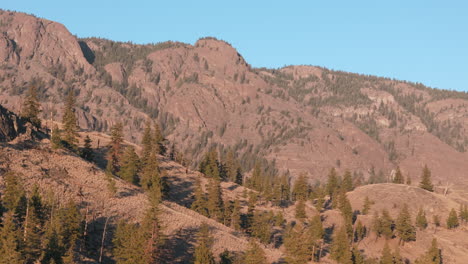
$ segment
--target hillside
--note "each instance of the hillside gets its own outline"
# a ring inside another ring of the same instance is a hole
[[[417,178],[423,164],[430,164],[436,178],[442,182],[464,183],[467,168],[465,148],[468,144],[466,133],[468,112],[467,94],[463,93],[431,89],[419,84],[334,71],[312,66],[291,66],[276,70],[252,68],[230,44],[213,38],[200,39],[194,45],[172,42],[143,45],[137,45],[93,38],[79,39],[70,34],[64,26],[54,22],[19,13],[0,11],[2,38],[0,58],[3,62],[0,71],[0,103],[15,111],[20,111],[20,97],[29,85],[38,86],[43,107],[42,117],[46,119],[60,120],[63,97],[71,88],[79,93],[78,104],[79,125],[84,129],[106,132],[118,119],[126,123],[125,135],[131,142],[139,142],[144,121],[149,117],[156,119],[164,130],[164,135],[184,153],[191,166],[196,166],[202,154],[215,145],[223,151],[230,148],[236,151],[246,172],[251,169],[256,158],[265,158],[282,171],[289,170],[294,176],[303,171],[308,172],[311,179],[323,179],[331,166],[340,170],[349,169],[368,178],[371,166],[387,174],[399,164],[406,175]]]

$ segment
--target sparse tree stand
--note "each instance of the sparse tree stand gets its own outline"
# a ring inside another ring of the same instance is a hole
[[[77,141],[79,127],[78,127],[76,114],[75,113],[75,106],[76,102],[74,90],[71,90],[68,94],[66,99],[62,121],[63,125],[63,140],[68,148],[72,150],[77,150],[77,145],[78,139]]]
[[[41,111],[40,106],[41,108],[41,106],[38,99],[37,89],[35,85],[30,85],[27,92],[23,102],[22,108],[21,117],[28,119],[34,125],[38,127],[42,126],[41,125],[41,121],[38,116]]]
[[[431,172],[427,166],[426,164],[423,170],[420,184],[419,187],[426,190],[432,192],[434,191],[434,187],[431,180]]]
[[[442,255],[441,251],[438,247],[438,244],[436,239],[434,238],[432,241],[431,246],[427,252],[422,256],[415,261],[415,264],[442,264]]]

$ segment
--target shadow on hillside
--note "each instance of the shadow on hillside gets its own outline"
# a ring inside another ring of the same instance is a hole
[[[198,228],[192,227],[190,228],[182,229],[178,231],[175,235],[168,239],[165,244],[165,251],[164,258],[166,262],[164,263],[192,263],[193,259],[194,246],[196,241],[196,233],[198,232]]]
[[[189,180],[179,176],[180,175],[170,175],[172,173],[169,171],[167,171],[169,175],[167,176],[168,183],[170,187],[169,190],[168,199],[182,206],[189,207],[193,201],[192,195],[194,190],[194,186],[193,182],[189,181]]]

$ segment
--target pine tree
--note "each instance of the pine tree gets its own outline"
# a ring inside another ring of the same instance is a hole
[[[5,216],[2,227],[0,227],[0,264],[17,264],[24,263],[19,249],[19,245],[18,232],[13,221],[13,217],[11,213],[7,213]]]
[[[46,231],[44,238],[45,249],[44,250],[41,263],[62,263],[62,250],[56,228],[57,224],[49,222],[47,226]]]
[[[440,226],[441,224],[440,218],[439,215],[433,215],[433,222],[436,228]]]
[[[296,203],[295,214],[296,219],[302,220],[306,218],[305,205],[305,204],[304,200],[301,199]]]
[[[363,215],[367,215],[368,214],[373,203],[373,201],[372,201],[367,197],[369,196],[366,196],[364,202],[362,213]]]
[[[416,231],[414,227],[411,222],[411,216],[409,212],[407,204],[404,204],[402,208],[399,213],[396,223],[396,229],[399,235],[401,240],[405,242],[411,241],[415,241],[416,239]]]
[[[362,240],[366,235],[366,228],[359,219],[356,224],[355,230],[354,241],[358,242]]]
[[[419,187],[428,191],[432,192],[434,191],[434,187],[431,180],[431,172],[427,166],[426,164],[425,167],[423,169],[421,180]]]
[[[327,189],[328,194],[333,200],[333,195],[338,188],[339,187],[339,183],[338,178],[336,172],[334,168],[333,167],[330,171],[329,176],[328,174]]]
[[[293,189],[293,199],[295,200],[304,201],[307,199],[308,195],[308,187],[306,175],[305,173],[301,173],[298,178],[294,184]]]
[[[224,207],[222,197],[222,192],[219,180],[217,180],[214,178],[210,180],[210,184],[208,187],[207,204],[207,208],[210,218],[212,218],[218,221],[221,221],[223,217],[223,209]]]
[[[12,172],[7,172],[4,176],[4,180],[6,187],[4,192],[3,201],[3,206],[9,211],[13,213],[20,203],[21,199],[24,195],[24,188],[20,181],[19,177],[14,173]]]
[[[27,263],[33,263],[38,259],[41,254],[41,242],[42,228],[40,220],[34,211],[32,206],[28,206],[27,213],[26,212],[27,219],[23,227],[23,244],[22,255],[24,256]]]
[[[407,178],[406,183],[407,185],[411,185],[412,184],[412,180],[410,175],[408,175]]]
[[[458,228],[459,224],[458,218],[456,210],[452,208],[452,209],[449,214],[449,216],[447,220],[447,228],[450,229]]]
[[[139,175],[138,177],[139,167],[140,161],[138,156],[135,151],[135,149],[133,146],[129,146],[127,147],[126,147],[123,155],[122,158],[121,164],[122,164],[119,172],[119,176],[126,181],[137,185],[139,184]]]
[[[41,106],[38,99],[37,89],[35,85],[30,85],[27,92],[23,102],[22,108],[21,117],[28,119],[31,123],[37,127],[41,127],[41,121],[38,116],[41,111],[40,106],[41,108]]]
[[[436,239],[434,238],[432,241],[431,246],[427,252],[422,257],[418,258],[415,262],[415,264],[442,264],[442,256],[441,251],[438,247],[438,244]]]
[[[284,244],[286,251],[286,262],[289,264],[297,264],[306,263],[310,259],[311,255],[311,249],[309,243],[304,243],[307,242],[307,232],[302,228],[304,227],[300,224],[293,227],[292,225],[288,226],[284,239]]]
[[[256,190],[257,190],[261,191],[262,183],[262,177],[263,177],[262,173],[262,169],[261,165],[259,161],[256,161],[252,174],[251,179],[250,177],[248,186]]]
[[[284,215],[283,215],[282,211],[277,211],[279,212],[275,215],[274,220],[274,225],[280,227],[285,223]]]
[[[84,143],[84,147],[81,152],[81,156],[84,160],[85,159],[89,161],[92,161],[94,156],[94,153],[92,149],[92,144],[91,146],[92,141],[90,137],[87,135],[85,138]]]
[[[352,251],[352,263],[355,264],[364,264],[366,263],[365,259],[363,255],[357,247],[358,246],[353,246]]]
[[[234,151],[231,148],[226,155],[226,160],[225,165],[227,172],[227,177],[229,180],[238,184],[242,184],[242,176],[240,173],[240,166],[238,161],[236,160]]]
[[[400,184],[404,184],[404,178],[401,171],[399,167],[397,167],[397,168],[394,179],[393,178],[393,183]]]
[[[215,264],[215,261],[213,256],[211,252],[211,247],[213,242],[209,232],[209,228],[207,224],[203,223],[197,235],[197,245],[195,249],[195,257],[194,264]]]
[[[382,216],[380,220],[381,222],[381,234],[387,239],[391,239],[393,236],[394,222],[389,213],[388,210],[384,209],[382,212]]]
[[[117,193],[117,189],[116,184],[114,178],[112,162],[107,162],[105,173],[105,177],[107,182],[107,187],[109,192],[112,196],[116,194]]]
[[[111,140],[109,144],[109,149],[107,153],[107,161],[111,164],[109,168],[111,169],[112,174],[117,175],[119,171],[122,153],[123,133],[123,125],[120,123],[116,123],[111,129]]]
[[[346,170],[344,175],[343,178],[342,186],[341,186],[345,191],[346,192],[352,191],[354,189],[353,180],[351,174],[352,173],[348,170]]]
[[[231,227],[235,229],[236,230],[240,230],[241,228],[241,211],[240,213],[241,208],[240,203],[238,199],[237,198],[234,202],[231,218]]]
[[[165,140],[161,130],[158,124],[156,123],[154,123],[154,133],[153,137],[154,143],[153,147],[156,152],[161,155],[165,155],[166,151],[166,148],[164,144],[164,140]]]
[[[352,253],[351,253],[348,241],[347,231],[345,227],[341,227],[338,231],[334,236],[333,241],[331,247],[331,255],[330,253],[331,258],[342,264],[352,264]]]
[[[159,217],[159,208],[160,200],[150,199],[151,204],[147,210],[144,218],[142,222],[143,235],[144,243],[144,258],[146,263],[161,263],[162,251],[161,251],[164,240],[160,224]]]
[[[252,239],[249,242],[249,246],[245,254],[244,263],[247,264],[266,264],[268,263],[266,257],[266,255],[262,248]]]
[[[398,246],[397,246],[395,250],[394,257],[394,264],[405,264],[405,263],[400,253],[400,250]]]
[[[142,169],[142,173],[140,179],[140,183],[143,188],[147,190],[149,190],[153,184],[154,184],[158,185],[161,190],[161,193],[164,193],[163,186],[159,169],[159,162],[158,162],[156,153],[154,151],[150,153],[150,157],[147,160]]]
[[[53,149],[58,149],[63,147],[63,145],[61,136],[61,132],[58,127],[59,126],[55,125],[54,126],[52,130],[51,140],[51,144]]]
[[[382,251],[382,256],[380,260],[380,264],[393,264],[393,255],[389,247],[387,242],[386,242]]]
[[[271,232],[271,228],[267,214],[266,214],[262,212],[255,212],[254,214],[252,226],[252,230],[251,235],[254,237],[258,238],[263,244],[267,244],[270,242]]]
[[[205,216],[209,216],[207,208],[207,200],[205,192],[203,190],[201,182],[199,178],[198,177],[195,184],[194,197],[194,201],[191,206],[191,209],[198,213],[199,213]]]
[[[135,224],[129,224],[122,220],[118,222],[115,234],[113,240],[114,249],[113,251],[115,259],[118,264],[146,264],[145,256],[144,251],[145,246],[143,229],[139,226]]]
[[[320,215],[315,215],[311,220],[309,224],[309,228],[307,230],[306,234],[307,240],[307,244],[309,244],[309,248],[311,249],[312,257],[314,261],[317,260],[317,256],[319,244],[322,239],[324,238],[325,230],[324,232],[322,221]]]
[[[76,146],[79,128],[77,122],[77,118],[75,112],[75,106],[76,102],[74,90],[71,90],[68,94],[66,99],[62,121],[64,131],[63,140],[66,144],[67,147],[71,149],[76,150]]]
[[[426,220],[426,215],[423,209],[421,208],[420,208],[417,215],[416,220],[416,226],[422,230],[426,229],[428,225],[427,218]]]

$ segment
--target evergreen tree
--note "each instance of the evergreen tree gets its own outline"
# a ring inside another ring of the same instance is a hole
[[[386,242],[382,251],[382,256],[380,260],[380,264],[393,264],[393,255],[389,247],[387,242]]]
[[[284,239],[284,244],[286,251],[286,262],[289,264],[296,264],[307,263],[311,256],[311,250],[310,246],[307,242],[307,233],[303,228],[301,224],[299,224],[293,227],[292,225],[288,226]]]
[[[456,210],[452,208],[452,209],[449,214],[449,216],[447,220],[447,228],[450,229],[458,228],[459,224],[458,218]]]
[[[327,189],[328,194],[333,200],[333,194],[335,193],[339,186],[339,181],[336,172],[334,168],[333,167],[330,171],[329,176],[328,174]]]
[[[396,229],[399,235],[401,240],[405,242],[411,241],[415,241],[416,239],[416,231],[414,227],[411,222],[411,216],[409,212],[407,204],[404,204],[402,208],[399,213],[396,223]]]
[[[157,159],[157,156],[155,152],[150,152],[150,156],[144,165],[142,169],[142,173],[140,179],[140,183],[143,188],[147,190],[149,190],[153,185],[154,184],[158,186],[162,194],[164,192],[163,188],[163,184],[160,173],[159,168],[159,163]]]
[[[12,172],[7,172],[4,176],[4,180],[6,187],[4,192],[3,201],[3,205],[8,211],[12,212],[16,211],[15,210],[19,205],[22,197],[24,197],[24,188],[20,181],[19,177],[15,174]]]
[[[278,212],[275,216],[274,221],[274,225],[280,227],[285,223],[284,215],[283,215],[282,211],[278,211]]]
[[[428,191],[432,192],[434,191],[434,187],[431,180],[431,172],[427,166],[426,164],[425,167],[423,169],[421,180],[419,187]]]
[[[407,178],[406,183],[407,185],[411,185],[412,184],[412,180],[410,175],[408,175]]]
[[[117,175],[119,171],[122,153],[123,131],[123,125],[120,123],[116,123],[111,129],[111,140],[109,144],[109,149],[107,153],[107,161],[111,164],[109,168],[111,169],[112,174]]]
[[[207,224],[205,222],[200,228],[200,229],[197,235],[197,245],[195,249],[195,257],[194,264],[215,264],[215,261],[213,256],[211,252],[211,247],[213,242],[209,232],[209,228]]]
[[[247,264],[266,264],[268,263],[266,257],[266,255],[262,248],[252,239],[249,242],[249,246],[245,254],[244,263]]]
[[[251,178],[249,180],[249,186],[254,189],[257,190],[261,191],[262,189],[262,179],[263,175],[262,174],[262,170],[261,165],[259,161],[256,161],[252,174]]]
[[[122,157],[121,166],[119,173],[119,176],[126,181],[137,185],[139,184],[139,175],[138,177],[139,167],[140,161],[138,156],[135,151],[135,149],[133,146],[129,146],[125,148],[125,151]]]
[[[159,126],[157,123],[154,123],[154,133],[153,137],[154,143],[153,147],[156,152],[161,155],[165,155],[166,151],[166,148],[164,144],[165,139]]]
[[[401,171],[399,167],[397,167],[397,168],[394,179],[393,178],[393,183],[400,184],[404,184],[404,178]]]
[[[304,201],[307,199],[308,195],[308,187],[306,175],[305,173],[301,173],[298,178],[294,184],[293,189],[293,199],[295,200]]]
[[[19,245],[18,232],[13,221],[13,217],[11,213],[7,213],[5,216],[2,227],[0,227],[0,264],[19,264],[24,262],[19,249]]]
[[[438,244],[436,239],[434,238],[432,241],[431,246],[427,252],[421,257],[416,260],[414,264],[442,264],[442,256],[441,251],[438,247]]]
[[[385,208],[382,212],[381,223],[381,234],[387,239],[391,239],[393,236],[394,222],[389,213]]]
[[[209,216],[207,208],[207,201],[205,192],[203,190],[201,182],[199,178],[198,177],[195,184],[194,197],[194,201],[191,206],[191,209],[205,216]]]
[[[220,184],[220,181],[215,178],[212,178],[210,184],[208,187],[208,192],[207,207],[210,218],[212,218],[218,221],[221,221],[223,217],[223,207],[222,192]]]
[[[74,90],[71,90],[68,94],[66,99],[62,121],[64,131],[63,140],[68,148],[76,150],[76,146],[79,128],[77,122],[77,118],[75,112],[75,106],[76,102]]]
[[[240,230],[241,228],[241,211],[240,213],[241,208],[240,203],[238,199],[237,198],[234,202],[231,218],[231,227],[235,229],[236,230]]]
[[[368,197],[369,196],[366,196],[364,202],[364,204],[362,212],[363,215],[367,215],[368,214],[373,203]]]
[[[63,147],[63,145],[61,137],[61,132],[58,127],[59,126],[55,125],[54,126],[52,130],[51,140],[51,144],[53,149],[58,149]]]
[[[352,264],[352,253],[351,253],[348,241],[347,231],[345,227],[341,227],[338,231],[334,236],[333,241],[331,247],[331,255],[330,253],[331,258],[342,264]]]
[[[355,264],[364,264],[366,263],[365,259],[363,255],[357,247],[358,246],[353,246],[352,251],[352,263]]]
[[[343,175],[343,180],[341,188],[346,192],[352,191],[354,188],[352,176],[350,171],[348,170],[346,170],[344,176]]]
[[[324,238],[325,230],[324,232],[323,226],[320,215],[315,215],[311,220],[309,224],[309,228],[307,230],[306,234],[307,240],[307,244],[309,244],[309,248],[311,249],[312,257],[314,261],[319,257],[317,253],[318,253],[318,249],[320,241]]]
[[[108,189],[111,195],[115,195],[117,191],[116,183],[115,182],[113,172],[112,173],[113,169],[112,163],[108,161],[106,166],[105,175]]]
[[[44,239],[45,248],[43,254],[41,263],[62,263],[62,249],[56,229],[57,224],[49,222],[46,231]]]
[[[37,127],[41,127],[41,121],[38,116],[41,111],[40,106],[41,108],[41,106],[38,99],[37,89],[35,85],[30,85],[27,92],[23,102],[21,114],[21,117],[28,119],[31,123]]]
[[[302,220],[306,218],[305,205],[304,199],[303,201],[302,199],[297,202],[295,210],[295,215],[296,219]]]
[[[416,220],[416,226],[422,230],[426,229],[428,225],[427,218],[426,220],[426,215],[423,209],[421,208],[420,208],[417,215]]]
[[[226,160],[225,165],[227,173],[227,178],[231,181],[241,185],[242,183],[242,176],[240,172],[240,167],[239,163],[236,159],[234,151],[231,148],[226,155]]]
[[[220,260],[219,264],[233,264],[235,260],[235,257],[229,250],[225,249],[219,256]]]
[[[162,246],[164,242],[164,238],[163,237],[159,219],[159,209],[158,207],[160,203],[160,199],[150,199],[151,204],[147,210],[144,218],[142,222],[143,235],[144,243],[144,258],[146,263],[161,263],[162,250]]]
[[[26,214],[26,219],[23,226],[23,238],[22,253],[27,263],[33,263],[38,259],[41,254],[41,243],[42,227],[38,215],[34,212],[34,208],[29,203]]]
[[[81,157],[86,160],[91,161],[93,160],[94,153],[92,149],[92,144],[91,146],[92,141],[88,135],[85,138],[84,143],[84,147],[81,152]]]
[[[267,214],[266,214],[262,212],[255,212],[254,214],[252,226],[252,230],[251,235],[254,237],[258,238],[263,244],[267,244],[270,242],[271,232],[271,228]]]
[[[366,228],[359,219],[356,224],[355,230],[354,241],[358,242],[362,240],[366,235]]]
[[[113,240],[114,249],[113,251],[115,259],[118,264],[146,264],[144,249],[145,248],[144,237],[142,228],[135,224],[129,224],[122,220],[118,222],[115,234]]]
[[[395,251],[394,258],[394,264],[405,264],[405,263],[400,253],[400,250],[398,246],[397,246]]]

